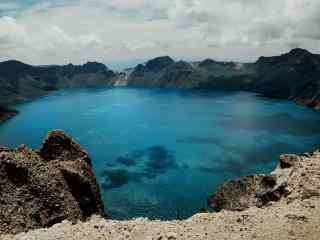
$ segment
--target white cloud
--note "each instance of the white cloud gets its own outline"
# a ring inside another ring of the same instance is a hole
[[[109,62],[129,61],[135,59],[144,59],[161,55],[170,55],[180,58],[205,58],[230,59],[246,61],[253,61],[261,55],[270,55],[285,51],[294,46],[305,47],[312,51],[318,51],[320,44],[320,2],[316,0],[175,0],[156,1],[152,0],[64,0],[52,1],[44,0],[37,4],[20,12],[15,18],[9,17],[0,17],[0,55],[3,59],[8,58],[15,58],[33,64],[65,63],[69,62],[80,63],[90,60]],[[1,8],[0,3],[0,10],[5,11],[5,6]]]
[[[24,27],[19,24],[18,24],[16,20],[10,17],[3,17],[1,18],[0,19],[0,50],[3,51],[7,51],[17,47],[24,47],[25,40],[26,36],[26,33]]]

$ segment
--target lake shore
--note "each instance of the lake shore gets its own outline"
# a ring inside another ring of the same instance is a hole
[[[17,110],[9,109],[4,107],[0,107],[0,124],[6,121],[15,116],[19,113]]]

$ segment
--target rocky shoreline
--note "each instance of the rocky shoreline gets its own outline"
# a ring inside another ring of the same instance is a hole
[[[96,240],[101,239],[206,239],[275,239],[300,239],[317,240],[320,236],[320,231],[319,227],[320,221],[320,152],[310,154],[296,155],[285,155],[281,156],[279,165],[272,175],[276,181],[258,177],[243,178],[223,185],[214,196],[221,200],[222,195],[226,204],[220,207],[230,209],[228,210],[223,209],[217,213],[202,213],[182,221],[151,221],[147,219],[138,219],[127,221],[114,221],[95,216],[86,222],[74,224],[69,221],[64,221],[51,227],[14,235],[3,235],[0,239],[6,240],[33,239],[75,239],[79,240],[86,239]],[[274,186],[265,193],[273,194],[280,185],[284,187],[286,194],[282,195],[276,199],[271,199],[265,204],[261,205],[251,199],[261,196],[259,185],[266,181]],[[241,188],[233,187],[237,183],[244,184]],[[239,201],[243,204],[240,209],[237,205]]]
[[[139,219],[127,221],[117,221],[109,220],[104,217],[104,209],[97,183],[91,169],[91,160],[87,153],[76,143],[62,131],[54,131],[49,133],[40,150],[32,150],[22,145],[14,151],[1,146],[0,153],[0,186],[1,190],[0,201],[0,239],[149,239],[315,239],[319,239],[320,231],[318,227],[320,223],[320,152],[306,153],[299,155],[286,154],[281,156],[277,167],[271,174],[263,175],[249,176],[225,183],[208,199],[209,205],[219,212],[197,214],[189,219],[181,221],[153,221],[146,219]]]
[[[54,131],[49,133],[40,150],[33,150],[23,145],[14,150],[0,146],[0,239],[141,239],[287,239],[320,239],[320,162],[320,152],[308,153],[300,155],[282,155],[277,168],[271,174],[250,176],[225,183],[208,199],[208,203],[217,213],[198,214],[184,221],[151,221],[147,219],[139,219],[128,221],[114,221],[106,219],[98,185],[92,171],[91,160],[87,152],[70,137],[61,131]],[[295,49],[289,53],[276,57],[260,58],[256,63],[239,65],[235,63],[224,63],[208,60],[196,63],[176,62],[168,57],[154,59],[133,69],[127,74],[113,72],[100,63],[89,63],[82,66],[72,66],[34,67],[13,61],[0,63],[0,84],[13,79],[16,85],[0,90],[3,97],[13,102],[45,94],[55,89],[86,86],[142,86],[172,88],[223,90],[244,90],[259,93],[268,97],[288,99],[320,111],[320,84],[318,78],[320,74],[320,55],[313,54],[301,49]],[[0,106],[0,124],[19,113]],[[28,86],[30,79],[40,85],[33,89],[28,89],[20,86]],[[18,86],[26,91],[21,94],[10,94]],[[11,75],[10,71],[18,67],[21,71]],[[7,67],[5,71],[1,70],[1,64]]]
[[[18,113],[18,111],[10,109],[8,109],[4,107],[1,107],[0,105],[0,123],[4,122],[17,115]]]

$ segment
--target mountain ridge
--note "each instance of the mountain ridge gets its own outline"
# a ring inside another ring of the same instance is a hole
[[[119,76],[114,72],[108,69],[104,64],[96,62],[88,62],[82,65],[75,65],[71,64],[65,65],[35,66],[30,65],[14,60],[11,60],[0,63],[0,105],[4,106],[27,100],[47,94],[51,91],[65,88],[86,87],[102,85],[111,85],[116,81]]]
[[[260,57],[255,63],[219,62],[211,59],[207,59],[197,62],[184,62],[185,67],[182,67],[181,61],[173,63],[160,71],[154,72],[148,69],[139,67],[134,69],[128,79],[128,86],[152,86],[172,88],[202,89],[211,90],[218,90],[237,91],[241,90],[255,92],[271,98],[278,98],[292,100],[299,104],[308,106],[316,110],[320,110],[320,55],[311,53],[305,49],[295,48],[289,52],[278,56],[264,57]]]
[[[97,62],[88,62],[82,65],[75,65],[71,64],[63,65],[34,66],[15,60],[0,62],[0,106],[6,106],[47,94],[54,90],[69,88],[102,86],[113,87],[127,86],[136,87],[149,87],[216,90],[233,91],[249,91],[273,98],[287,99],[320,111],[320,55],[312,53],[304,49],[296,48],[279,56],[261,57],[254,63],[243,63],[228,61],[218,61],[208,58],[202,61],[190,62],[181,60],[176,61],[169,56],[163,56],[151,59],[143,64],[139,64],[135,67],[122,72],[116,72],[108,68],[105,64]]]

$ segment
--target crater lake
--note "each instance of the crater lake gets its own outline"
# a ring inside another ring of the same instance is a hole
[[[94,171],[100,185],[107,212],[114,219],[129,219],[139,217],[147,217],[153,219],[180,219],[187,218],[207,207],[207,197],[216,190],[219,185],[228,180],[251,174],[268,173],[275,168],[280,154],[285,153],[299,153],[316,150],[320,141],[320,113],[287,101],[270,99],[246,92],[216,92],[158,89],[130,88],[92,88],[88,89],[66,90],[14,106],[20,111],[19,115],[0,125],[0,144],[13,148],[23,143],[37,149],[49,130],[63,129],[89,152],[93,162]]]

